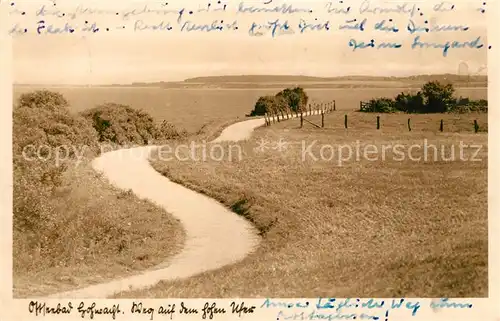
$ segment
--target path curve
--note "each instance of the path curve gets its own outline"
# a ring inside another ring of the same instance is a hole
[[[186,232],[186,238],[182,252],[154,268],[136,275],[71,291],[57,293],[46,298],[106,298],[120,292],[141,289],[153,286],[163,280],[172,280],[190,277],[210,270],[214,270],[243,259],[256,248],[260,240],[254,227],[245,219],[230,211],[220,203],[210,198],[171,181],[153,169],[149,161],[149,154],[161,146],[146,146],[114,151],[103,154],[94,160],[92,164],[95,170],[104,174],[112,185],[125,190],[131,189],[138,197],[150,200],[163,208],[180,221]],[[211,142],[216,143],[224,141],[234,142],[249,139],[255,128],[265,125],[265,118],[258,118],[235,123],[224,129],[219,136]],[[308,112],[303,112],[303,116],[320,115],[319,109]],[[284,120],[297,117],[297,115],[287,115],[278,118]],[[269,118],[274,121],[276,117]]]
[[[112,185],[125,190],[131,189],[138,197],[147,199],[155,203],[180,220],[186,232],[186,240],[181,252],[154,270],[148,270],[136,275],[71,291],[51,295],[47,298],[106,298],[120,292],[145,288],[156,285],[159,281],[186,278],[206,271],[213,270],[240,261],[256,248],[260,240],[255,229],[248,221],[234,213],[213,199],[172,182],[152,168],[149,162],[149,154],[160,146],[146,146],[136,148],[113,151],[103,154],[94,160],[92,164],[95,170],[104,174]],[[250,137],[254,129],[265,124],[265,119],[253,119],[234,124],[224,129],[219,137],[211,142],[232,141],[240,141]]]

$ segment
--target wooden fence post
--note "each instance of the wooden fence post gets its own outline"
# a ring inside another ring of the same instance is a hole
[[[474,127],[475,133],[478,133],[479,129],[479,126],[477,120],[474,120]]]
[[[336,102],[334,99],[333,104],[333,110],[336,111]]]
[[[380,128],[380,116],[377,116],[377,130],[381,129]]]
[[[303,114],[301,111],[300,116],[300,128],[304,127],[303,126]]]
[[[348,127],[348,117],[346,114],[345,117],[344,123],[346,130]]]
[[[440,125],[440,131],[443,132],[444,128],[444,124],[442,119],[441,118]]]
[[[269,126],[268,119],[268,115],[266,112],[264,116],[265,116],[265,122],[266,126]]]
[[[411,131],[411,127],[410,118],[408,118],[408,130]]]
[[[279,115],[276,111],[276,117],[278,124],[280,122]]]
[[[322,115],[321,120],[321,127],[324,128],[324,113],[322,110],[321,117]]]
[[[360,101],[360,112],[362,109],[362,101]]]
[[[311,108],[311,104],[309,104],[309,114],[311,114],[312,109]]]

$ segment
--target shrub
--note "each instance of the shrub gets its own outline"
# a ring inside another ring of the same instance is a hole
[[[136,144],[143,145],[154,139],[158,135],[157,130],[152,117],[141,111],[133,109],[129,106],[111,103],[108,103],[83,112],[81,114],[91,122],[98,135],[99,142],[112,142],[120,145],[131,144]]]
[[[68,102],[61,93],[44,90],[38,90],[31,92],[22,94],[18,100],[18,107],[43,108],[48,109],[53,111],[59,109],[64,109],[69,106]]]
[[[456,113],[482,112],[486,113],[488,110],[488,104],[487,100],[482,99],[478,100],[472,100],[468,98],[463,98],[461,97],[456,100],[456,103],[449,108],[449,112]]]
[[[442,84],[437,81],[432,81],[425,84],[419,92],[415,94],[405,93],[404,92],[397,95],[394,101],[388,98],[373,99],[361,106],[360,111],[367,112],[379,112],[383,113],[390,112],[425,113],[432,113],[455,112],[459,113],[474,112],[487,112],[487,101],[483,99],[476,101],[461,97],[457,98],[453,98],[454,89],[451,84]]]
[[[382,98],[371,99],[369,102],[361,106],[360,111],[363,112],[372,112],[387,113],[391,113],[396,111],[396,105],[395,101],[389,98],[382,97]]]
[[[95,131],[87,120],[77,115],[70,114],[68,110],[49,109],[34,107],[16,107],[13,112],[13,139],[14,155],[22,155],[22,151],[30,145],[37,147],[44,145],[54,148],[59,147],[68,147],[69,156],[74,156],[75,151],[84,151],[89,155],[96,153],[98,149],[97,135]],[[34,152],[32,148],[28,151],[30,156],[34,156]]]
[[[395,107],[397,111],[405,112],[410,113],[419,113],[424,111],[424,97],[420,91],[416,94],[411,94],[401,93],[396,97],[395,102]]]
[[[184,130],[179,131],[173,124],[165,120],[160,124],[160,125],[158,129],[158,134],[157,139],[162,140],[177,139],[185,137],[188,135],[188,131]]]
[[[28,234],[36,234],[50,223],[51,208],[48,201],[54,188],[60,185],[62,176],[66,168],[66,164],[71,161],[77,156],[92,156],[98,153],[97,134],[90,124],[82,117],[70,114],[64,105],[65,99],[59,93],[43,92],[35,92],[22,95],[13,111],[13,214],[14,228],[19,229]],[[63,163],[57,163],[54,155],[58,147],[66,159],[58,159]]]

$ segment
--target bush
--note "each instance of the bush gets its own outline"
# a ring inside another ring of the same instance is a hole
[[[405,112],[410,113],[418,113],[424,111],[424,99],[423,95],[420,91],[416,94],[411,94],[401,93],[396,97],[395,102],[395,107],[397,111]]]
[[[161,140],[177,139],[185,137],[188,135],[188,131],[184,130],[179,131],[173,124],[165,120],[160,124],[158,131],[159,131],[158,134],[157,138]]]
[[[487,113],[488,111],[488,104],[487,100],[482,99],[478,100],[472,100],[468,98],[463,98],[461,97],[456,100],[456,102],[454,105],[450,107],[449,112],[456,113],[463,113],[480,112]]]
[[[403,93],[398,94],[394,100],[386,98],[373,99],[361,106],[360,111],[367,112],[377,112],[386,113],[393,112],[422,113],[434,113],[455,112],[459,113],[474,112],[487,112],[487,101],[483,99],[476,101],[461,97],[457,99],[453,97],[454,89],[451,84],[442,84],[437,81],[432,81],[425,84],[419,92],[415,94]]]
[[[13,111],[13,211],[14,228],[29,234],[36,234],[51,223],[50,217],[51,209],[48,201],[54,188],[60,185],[62,176],[67,167],[67,163],[73,161],[77,156],[95,156],[98,152],[98,146],[97,135],[90,123],[80,116],[70,114],[64,102],[67,101],[60,94],[48,92],[35,92],[22,95]],[[58,149],[61,153],[61,163],[57,163],[54,154]]]
[[[395,101],[389,98],[382,97],[384,98],[380,98],[372,99],[367,103],[361,106],[360,111],[363,112],[372,112],[387,113],[391,113],[396,112],[396,105]]]
[[[102,142],[113,143],[121,145],[137,144],[138,145],[145,145],[157,140],[165,140],[179,138],[187,133],[177,131],[173,125],[165,121],[159,126],[156,125],[154,120],[150,115],[143,111],[134,109],[128,106],[119,104],[109,103],[83,112],[82,115],[90,121],[97,132],[99,141]]]
[[[30,145],[39,146],[46,145],[53,148],[66,146],[71,156],[74,156],[74,152],[84,150],[90,155],[98,151],[98,147],[97,134],[88,121],[81,116],[70,114],[68,110],[49,109],[34,107],[16,107],[13,112],[13,139],[14,155],[21,155],[24,148]],[[29,156],[34,156],[34,151],[30,150]]]
[[[21,95],[18,100],[18,107],[42,108],[47,109],[54,111],[58,109],[64,109],[69,106],[68,102],[61,93],[44,90],[38,90],[32,92],[26,93]]]

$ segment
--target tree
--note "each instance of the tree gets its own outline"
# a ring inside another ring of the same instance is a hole
[[[305,110],[308,102],[308,97],[306,93],[303,88],[299,87],[292,88],[294,89],[287,88],[277,94],[276,97],[280,97],[284,99],[290,109],[295,112],[298,112],[302,110]]]
[[[448,111],[448,108],[453,105],[454,101],[453,95],[454,93],[454,89],[452,84],[442,84],[437,81],[430,81],[425,84],[422,88],[422,94],[425,99],[425,111],[432,113],[440,113]]]
[[[263,96],[259,98],[255,105],[254,109],[249,116],[261,116],[267,113],[271,114],[275,114],[282,111],[287,113],[289,109],[287,102],[283,96],[277,96]]]

